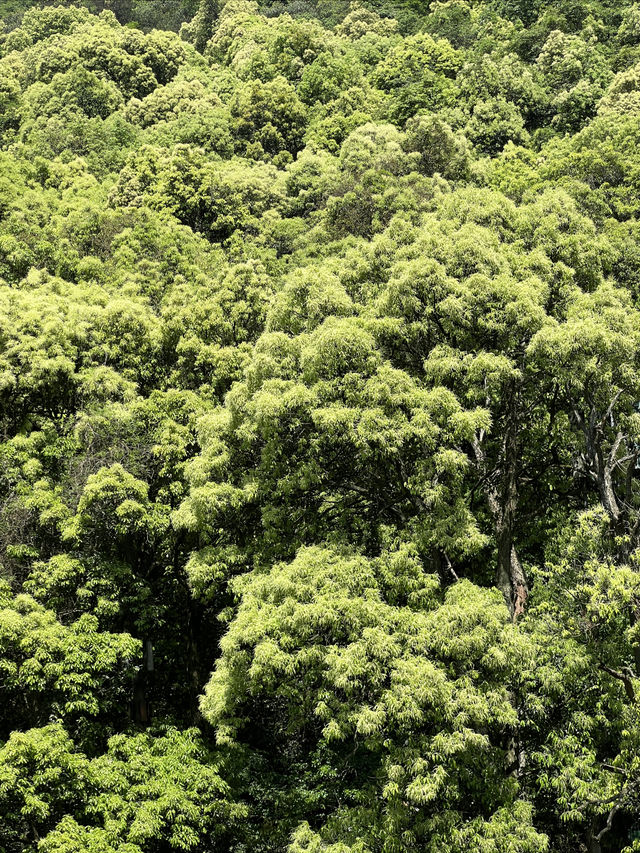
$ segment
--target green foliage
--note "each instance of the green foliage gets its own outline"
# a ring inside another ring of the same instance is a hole
[[[493,823],[499,823],[516,795],[516,785],[494,772],[505,759],[499,736],[493,743],[489,731],[508,731],[517,720],[503,681],[522,653],[507,622],[507,612],[499,598],[464,582],[452,588],[439,606],[437,577],[425,575],[410,548],[386,553],[378,561],[315,547],[301,550],[292,563],[276,565],[268,575],[256,573],[235,584],[242,602],[222,645],[223,654],[203,699],[203,712],[217,727],[219,741],[243,737],[264,750],[265,740],[275,748],[274,759],[307,769],[327,820],[322,833],[329,841],[346,843],[348,849],[397,849],[397,839],[402,837],[404,849],[465,849],[500,831]],[[515,805],[523,818],[516,831],[528,850],[545,850],[546,841],[527,826],[526,807]],[[325,849],[306,830],[300,830],[290,850]],[[251,733],[251,719],[261,718],[263,730],[256,739]],[[304,757],[297,755],[295,744],[301,737],[306,744]],[[347,793],[337,782],[341,776],[353,780]],[[466,802],[465,819],[454,815]],[[327,766],[315,768],[315,753]]]
[[[198,732],[192,729],[181,732],[169,727],[149,734],[116,735],[110,739],[105,754],[91,760],[77,750],[61,726],[57,724],[13,735],[0,751],[0,797],[4,818],[0,837],[8,850],[55,851],[117,850],[121,853],[136,853],[160,845],[171,851],[189,851],[198,849],[225,850],[228,828],[245,815],[243,808],[228,801],[229,788],[220,778],[217,766],[210,762]]]
[[[637,3],[516,1],[178,0],[90,0],[57,4],[0,0],[0,420],[0,847],[6,853],[215,853],[436,853],[626,851],[640,808],[640,574],[640,361],[639,161],[640,19]]]
[[[390,112],[390,117],[397,121],[404,121],[423,109],[435,110],[454,103],[458,88],[453,81],[460,66],[461,57],[445,39],[434,40],[429,34],[424,33],[409,37],[394,45],[374,70],[373,81],[384,91],[394,93],[394,106]]]
[[[72,820],[64,814],[75,814],[83,809],[85,799],[91,792],[91,780],[89,776],[89,763],[85,755],[76,752],[70,739],[60,724],[52,724],[42,728],[13,733],[0,750],[0,800],[3,816],[0,838],[5,849],[35,851],[38,840],[60,820]]]
[[[79,725],[83,718],[101,717],[115,722],[126,714],[127,679],[131,676],[131,668],[140,651],[139,642],[125,634],[117,635],[99,631],[96,617],[85,614],[67,626],[58,621],[54,612],[47,610],[25,594],[12,598],[4,594],[0,615],[0,644],[3,685],[6,707],[3,717],[3,734],[18,726],[43,724],[51,716],[64,718],[72,726]]]
[[[297,97],[294,89],[283,77],[277,77],[273,80],[263,84],[258,81],[247,82],[239,87],[230,101],[230,110],[241,152],[256,159],[261,159],[266,155],[280,155],[286,152],[293,155],[301,148],[306,116],[304,108]]]

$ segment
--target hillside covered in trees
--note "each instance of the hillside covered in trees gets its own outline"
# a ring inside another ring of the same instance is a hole
[[[626,853],[640,850],[640,7],[621,0],[290,0],[109,0],[55,6],[0,0],[0,701],[0,852],[13,853]]]

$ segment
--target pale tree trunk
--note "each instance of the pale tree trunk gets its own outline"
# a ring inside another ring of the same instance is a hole
[[[604,415],[593,406],[587,413],[574,408],[572,415],[584,436],[584,452],[580,454],[576,462],[576,469],[595,483],[600,503],[616,527],[623,525],[633,538],[637,533],[636,525],[632,527],[630,522],[633,478],[639,451],[622,431],[618,430],[612,439],[608,439],[606,434],[607,428],[612,429],[615,421],[615,407],[621,395],[621,391],[614,395]],[[620,489],[617,495],[614,478],[617,472]]]
[[[518,498],[518,417],[517,392],[515,388],[511,390],[501,449],[496,472],[488,471],[484,443],[485,435],[483,431],[474,438],[473,447],[477,465],[484,483],[484,494],[493,519],[497,545],[497,561],[496,584],[502,592],[513,619],[515,620],[524,613],[529,592],[525,574],[514,543],[513,538]]]

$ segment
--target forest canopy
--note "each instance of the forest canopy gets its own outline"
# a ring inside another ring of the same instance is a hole
[[[0,0],[0,852],[20,853],[631,853],[640,847],[640,4],[617,0],[171,0],[92,0],[55,4]]]

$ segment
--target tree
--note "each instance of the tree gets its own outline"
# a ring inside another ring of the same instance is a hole
[[[375,850],[398,850],[399,839],[406,850],[445,848],[456,852],[503,838],[507,821],[520,849],[545,851],[547,840],[531,828],[528,808],[517,800],[517,785],[499,771],[507,756],[499,741],[517,720],[501,680],[515,660],[494,660],[494,644],[503,647],[510,629],[507,611],[498,594],[484,592],[465,582],[454,585],[440,602],[437,577],[424,573],[414,549],[401,546],[372,561],[346,550],[303,548],[291,563],[277,565],[267,574],[256,572],[235,583],[242,602],[222,644],[223,654],[204,696],[203,713],[217,726],[219,742],[246,742],[267,761],[267,772],[295,787],[295,798],[285,791],[278,797],[284,808],[277,817],[284,834],[304,816],[322,824],[319,837],[303,825],[295,835],[290,851],[322,849]],[[518,656],[516,635],[506,642]],[[259,717],[261,729],[250,726]],[[506,817],[512,807],[516,821]]]
[[[197,50],[202,53],[205,49],[207,44],[213,33],[213,28],[219,14],[219,4],[218,0],[201,0],[196,17],[192,23],[195,30],[195,39],[194,43]]]
[[[60,724],[53,724],[39,729],[31,729],[25,733],[14,732],[0,750],[0,800],[3,816],[0,838],[4,848],[11,852],[21,850],[35,851],[39,840],[67,814],[76,814],[81,811],[91,787],[88,759],[74,749],[71,740]]]
[[[138,853],[160,843],[170,850],[196,850],[206,845],[209,850],[225,850],[229,829],[245,816],[245,809],[231,800],[228,787],[219,776],[217,766],[195,730],[178,731],[169,727],[147,734],[118,735],[110,738],[106,754],[90,760],[78,750],[59,724],[13,734],[0,751],[0,800],[5,818],[0,836],[8,850],[51,851],[117,850],[121,853]]]
[[[0,846],[9,853],[165,853],[169,851],[257,853],[628,852],[638,812],[638,655],[640,250],[637,137],[640,83],[637,3],[572,0],[466,2],[282,0],[95,0],[58,7],[0,0],[0,278]]]
[[[293,156],[302,146],[302,139],[306,122],[306,109],[300,101],[293,87],[282,77],[278,77],[264,85],[258,81],[249,82],[239,87],[230,102],[230,109],[234,124],[234,132],[239,150],[251,157],[262,159],[264,154],[275,155],[287,150]]]
[[[129,686],[134,664],[140,653],[140,643],[127,634],[113,634],[99,631],[96,617],[85,614],[67,626],[60,623],[53,612],[47,610],[25,594],[14,598],[3,588],[0,634],[5,705],[2,717],[2,730],[4,738],[15,728],[43,725],[51,716],[63,718],[68,725],[89,738],[95,737],[100,728],[92,722],[112,725],[128,717]]]
[[[453,81],[460,64],[460,56],[445,39],[434,40],[428,33],[420,33],[400,41],[389,50],[386,56],[374,70],[373,81],[378,87],[392,95],[392,107],[389,117],[402,123],[421,109],[437,109],[454,101],[457,87]]]

